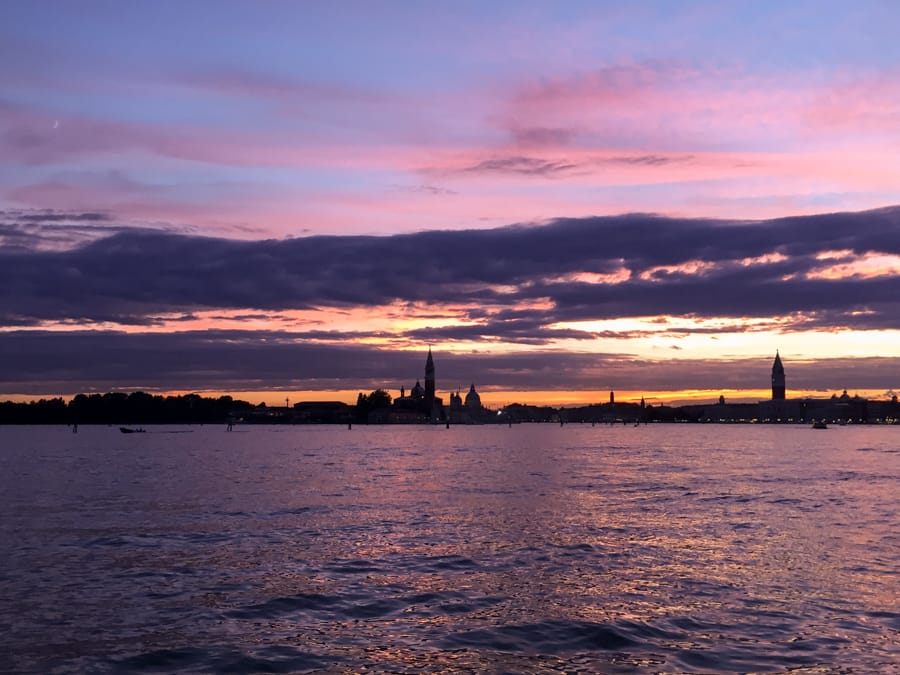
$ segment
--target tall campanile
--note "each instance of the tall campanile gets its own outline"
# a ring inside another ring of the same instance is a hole
[[[772,385],[772,400],[785,400],[785,371],[778,352],[776,349],[776,356],[772,368],[772,373],[771,377]]]
[[[425,369],[425,397],[429,412],[432,410],[434,403],[436,390],[435,373],[435,369],[430,345],[429,347]]]

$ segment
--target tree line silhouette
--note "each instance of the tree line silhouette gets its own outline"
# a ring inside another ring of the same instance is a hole
[[[119,392],[100,394],[78,394],[68,403],[62,398],[42,399],[30,402],[0,402],[0,424],[92,424],[223,423],[234,413],[255,408],[253,404],[226,396],[209,398],[194,394],[175,396],[153,395],[138,391],[127,394]]]

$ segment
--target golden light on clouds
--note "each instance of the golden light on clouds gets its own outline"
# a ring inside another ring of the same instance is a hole
[[[879,277],[900,275],[900,256],[896,255],[867,253],[861,256],[854,255],[850,252],[829,252],[835,255],[820,255],[815,257],[822,260],[840,259],[842,262],[817,268],[807,273],[806,277],[810,279],[839,279],[853,277],[865,279]],[[845,261],[846,257],[853,260]]]
[[[623,265],[622,267],[613,272],[608,273],[588,272],[578,272],[547,277],[545,281],[549,283],[563,283],[576,282],[590,284],[615,284],[629,281],[632,277],[632,271]]]
[[[764,264],[780,263],[789,259],[786,255],[778,252],[774,252],[759,256],[742,258],[739,262],[742,266],[748,266]]]
[[[659,281],[661,277],[675,274],[689,276],[696,276],[715,269],[719,266],[717,263],[700,260],[694,260],[676,265],[662,265],[653,267],[643,271],[639,276],[641,280],[654,282]]]

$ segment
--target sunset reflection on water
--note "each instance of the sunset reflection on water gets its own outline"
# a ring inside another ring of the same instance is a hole
[[[900,478],[900,457],[892,428],[838,428],[823,438],[804,427],[660,425],[625,427],[522,425],[507,427],[321,427],[245,428],[234,434],[199,427],[190,434],[113,438],[107,428],[87,428],[76,436],[51,429],[0,429],[7,442],[2,483],[11,516],[3,524],[10,596],[0,619],[9,628],[9,667],[16,670],[74,669],[401,672],[637,672],[659,670],[718,672],[850,667],[876,671],[897,660],[900,629],[900,545],[892,527]]]

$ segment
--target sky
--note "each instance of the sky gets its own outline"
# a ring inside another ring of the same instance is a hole
[[[439,395],[475,384],[486,403],[535,402],[566,404],[646,398],[652,402],[767,399],[776,349],[785,364],[788,396],[824,396],[844,389],[879,399],[900,389],[900,186],[900,4],[893,2],[505,2],[104,2],[30,3],[0,0],[0,400],[112,391],[229,393],[256,401],[355,400],[357,392],[383,387],[395,395],[423,377],[426,348],[434,349]]]

